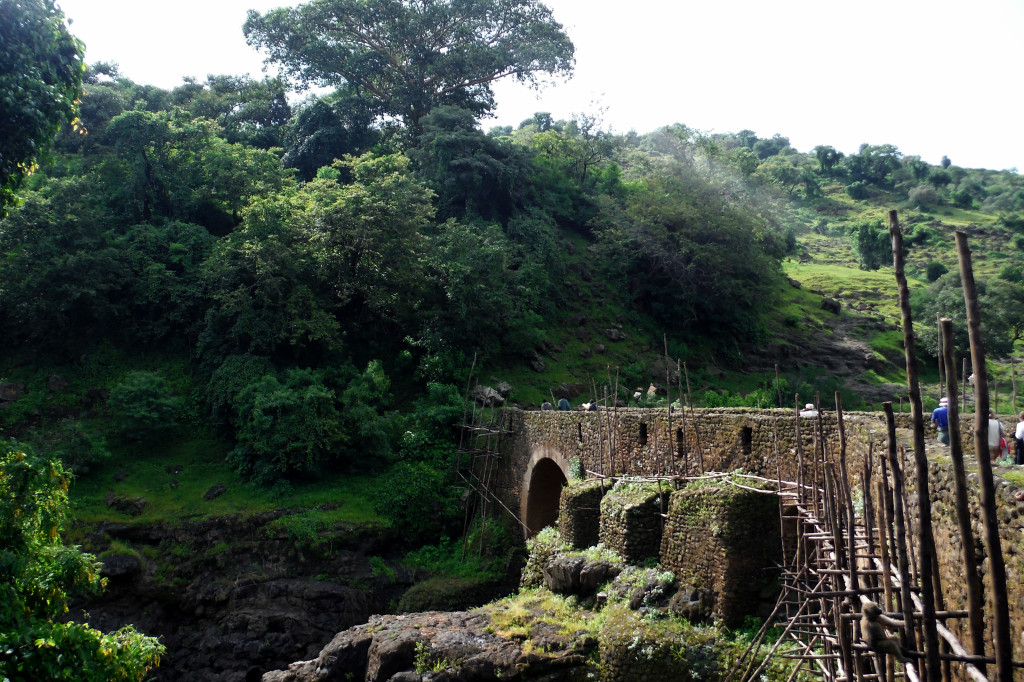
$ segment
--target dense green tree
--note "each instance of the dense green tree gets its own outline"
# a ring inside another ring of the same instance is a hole
[[[862,144],[857,154],[852,154],[845,158],[845,162],[853,181],[860,181],[880,187],[889,187],[892,181],[891,174],[901,168],[901,154],[895,146],[890,144],[876,145]]]
[[[521,146],[486,135],[478,127],[472,112],[454,107],[438,107],[422,120],[423,132],[408,153],[420,176],[425,178],[437,195],[437,216],[439,220],[468,217],[507,222],[517,205],[522,202],[528,166],[525,149]]]
[[[860,269],[865,270],[878,270],[881,266],[892,264],[892,247],[891,240],[888,230],[878,221],[863,221],[849,227],[849,232],[857,255]]]
[[[725,203],[719,190],[680,165],[674,163],[643,178],[643,186],[630,193],[623,208],[617,213],[609,204],[596,221],[600,256],[608,269],[607,276],[631,295],[634,306],[650,314],[667,329],[682,331],[698,330],[717,336],[757,333],[765,300],[770,299],[770,283],[778,271],[778,260],[784,249],[782,241],[767,224],[739,208]]]
[[[58,461],[38,458],[17,443],[0,441],[0,679],[22,682],[45,680],[56,682],[142,682],[150,669],[159,664],[164,648],[155,638],[145,637],[129,626],[108,634],[65,618],[72,596],[98,594],[105,585],[95,558],[63,543],[60,532],[68,509],[67,477]]]
[[[420,325],[415,335],[416,344],[428,354],[423,367],[449,366],[448,361],[478,353],[482,360],[496,358],[505,350],[534,348],[537,339],[532,336],[538,321],[532,312],[540,307],[539,300],[548,287],[535,288],[529,277],[536,268],[516,260],[514,248],[497,224],[468,224],[452,220],[439,227],[431,238],[425,272],[428,285],[421,309]]]
[[[421,294],[421,255],[426,245],[422,230],[433,217],[432,194],[408,169],[409,160],[402,156],[365,156],[339,164],[352,181],[344,185],[325,177],[254,202],[243,213],[243,227],[219,243],[203,268],[212,301],[200,339],[200,355],[215,366],[226,356],[247,353],[268,357],[280,365],[317,363],[341,346],[341,320],[349,337],[360,342],[393,342],[401,339],[401,324],[410,323]]]
[[[986,350],[992,357],[1003,357],[1012,351],[1014,343],[1024,336],[1024,314],[1021,310],[1020,301],[1024,299],[1024,285],[997,278],[990,280],[977,280],[982,329],[984,334]],[[969,355],[969,342],[964,299],[959,272],[950,272],[934,282],[926,289],[915,290],[912,299],[915,319],[936,320],[936,313],[953,321],[955,350],[958,357]],[[926,351],[934,357],[937,353],[937,339],[935,334],[924,334],[919,337],[919,342]]]
[[[395,424],[386,412],[390,402],[390,382],[378,361],[371,361],[363,372],[358,372],[349,365],[330,370],[290,369],[280,376],[269,374],[248,385],[231,398],[238,445],[229,455],[229,460],[243,477],[265,485],[289,476],[307,476],[339,467],[372,468],[384,462],[391,453]]]
[[[62,125],[75,123],[85,67],[83,59],[84,46],[69,32],[64,15],[53,0],[3,0],[0,4],[0,133],[0,218],[4,215],[6,206],[13,201],[15,190],[27,174],[32,172],[42,155],[52,142]]]
[[[302,179],[308,181],[313,179],[319,169],[349,155],[359,156],[369,150],[379,140],[380,134],[373,126],[374,115],[367,103],[360,97],[352,95],[350,90],[341,90],[331,96],[312,99],[301,106],[287,127],[284,139],[285,152],[282,161],[285,167],[295,168]]]
[[[48,182],[39,192],[33,192],[0,223],[0,316],[9,342],[15,345],[26,344],[39,350],[74,352],[79,344],[102,335],[120,337],[118,320],[125,320],[124,293],[129,281],[129,268],[121,252],[115,247],[109,228],[109,215],[104,208],[100,182],[94,174]]]
[[[844,154],[840,152],[830,145],[819,145],[812,149],[818,162],[821,173],[825,175],[829,175],[840,161],[844,158]]]
[[[245,76],[209,75],[203,84],[190,77],[184,79],[184,84],[171,92],[171,98],[174,104],[188,110],[195,116],[216,121],[223,129],[222,136],[230,143],[239,143],[258,148],[267,149],[284,146],[284,129],[293,114],[286,97],[287,87],[282,79],[266,78],[258,82]]]
[[[349,436],[341,428],[339,408],[335,391],[325,384],[322,373],[308,370],[289,370],[282,380],[270,374],[243,389],[235,399],[238,446],[229,454],[229,459],[242,476],[263,484],[268,484],[283,476],[295,474],[314,474],[322,472],[325,466],[330,466],[339,451],[347,447]]]
[[[361,95],[373,100],[380,115],[399,117],[418,135],[420,119],[436,106],[455,105],[481,114],[492,110],[493,102],[492,82],[508,77],[536,85],[541,76],[568,74],[573,66],[573,45],[546,6],[536,0],[313,0],[293,8],[279,8],[262,15],[251,10],[243,28],[249,44],[268,53],[268,61],[278,64],[304,84],[351,86]]]
[[[771,139],[760,139],[755,142],[753,146],[753,150],[762,161],[772,156],[778,155],[790,147],[790,142],[788,138],[775,133]]]
[[[111,120],[106,133],[118,154],[105,168],[113,188],[112,201],[130,222],[147,221],[162,217],[198,223],[216,234],[226,233],[237,224],[239,211],[252,198],[276,190],[285,182],[277,156],[267,151],[228,143],[222,138],[217,125],[208,119],[196,118],[180,110],[155,113],[137,109],[123,113]]]
[[[176,425],[179,400],[173,395],[170,385],[165,378],[154,372],[142,370],[129,373],[122,382],[112,388],[107,403],[114,422],[114,427],[117,432],[135,440],[148,440],[166,433],[168,429]]]

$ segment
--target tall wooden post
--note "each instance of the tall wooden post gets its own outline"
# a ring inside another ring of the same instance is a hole
[[[924,423],[918,376],[916,351],[910,303],[909,289],[904,269],[903,241],[896,210],[890,210],[889,215],[889,226],[894,262],[895,275],[898,287],[904,338],[906,365],[913,429],[913,439],[920,527],[919,570],[928,675],[929,679],[936,682],[941,679],[939,651],[939,640],[935,617],[935,598],[932,571],[932,556],[935,552],[928,475],[928,464],[924,440]]]
[[[1012,412],[1015,417],[1018,413],[1017,408],[1017,386],[1015,372],[1015,362],[1012,356],[1010,358],[1011,374],[1012,396]]]
[[[963,572],[967,585],[968,614],[973,654],[980,656],[984,655],[984,602],[981,579],[978,572],[970,514],[966,474],[963,457],[959,412],[956,393],[957,387],[955,359],[953,353],[953,328],[951,319],[941,319],[941,329],[946,343],[944,347],[944,358],[949,396],[947,408],[949,424],[950,450],[954,474],[957,522],[960,531],[962,548]],[[978,664],[983,671],[983,664]]]
[[[981,505],[986,547],[990,564],[990,596],[994,604],[995,649],[996,667],[999,680],[1005,682],[1012,680],[1012,645],[1006,588],[1006,574],[999,533],[994,484],[988,448],[988,414],[987,373],[978,299],[970,251],[965,233],[958,230],[955,234],[957,245],[961,278],[963,285],[974,375],[975,407],[975,449],[977,453],[981,488]]]
[[[902,467],[897,451],[895,420],[890,402],[884,402],[883,407],[886,418],[889,461],[892,471],[894,510],[894,521],[893,538],[895,542],[897,564],[900,576],[900,600],[904,618],[904,631],[905,643],[908,648],[917,649],[913,615],[913,604],[910,592],[911,578],[910,574],[905,515],[903,504],[904,487]]]
[[[941,317],[940,313],[936,312],[937,328],[936,326],[937,336],[937,354],[939,385],[939,398],[942,399],[945,386],[943,379],[943,343],[941,327]]]

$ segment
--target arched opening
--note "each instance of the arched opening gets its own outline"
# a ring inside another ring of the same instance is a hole
[[[527,527],[527,537],[532,536],[548,525],[557,525],[561,490],[567,483],[567,479],[560,466],[554,460],[547,458],[538,460],[534,467],[529,481],[524,522]]]

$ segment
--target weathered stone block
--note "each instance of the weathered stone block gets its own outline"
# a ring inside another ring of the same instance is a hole
[[[601,500],[607,489],[607,484],[602,481],[592,480],[569,485],[562,489],[559,510],[559,532],[564,542],[570,546],[579,549],[586,548],[595,545],[599,542],[600,522],[600,508]]]
[[[660,550],[662,531],[662,513],[671,490],[666,484],[630,482],[621,480],[601,499],[600,540],[606,547],[615,551],[629,563],[639,564],[650,558],[657,558]]]
[[[717,613],[730,627],[740,625],[746,615],[755,613],[764,585],[773,580],[774,572],[771,567],[778,557],[780,544],[779,531],[778,497],[772,494],[763,494],[735,487],[726,482],[706,482],[680,490],[671,496],[661,550],[661,562],[664,567],[675,572],[678,582],[711,592]]]

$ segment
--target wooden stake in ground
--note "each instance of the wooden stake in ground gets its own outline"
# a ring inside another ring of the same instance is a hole
[[[1015,364],[1014,359],[1011,355],[1010,360],[1011,373],[1012,395],[1012,412],[1015,416],[1018,414],[1017,409],[1017,386],[1015,374]]]
[[[943,344],[941,326],[941,314],[936,311],[937,327],[937,346],[938,350],[937,355],[939,382],[939,398],[942,399],[945,385],[943,379]]]
[[[939,640],[935,617],[935,597],[932,572],[933,561],[932,557],[935,551],[928,477],[928,460],[925,452],[923,411],[918,380],[916,349],[910,303],[909,287],[904,272],[903,241],[896,210],[890,210],[889,215],[889,227],[893,253],[895,275],[898,287],[905,347],[906,365],[912,419],[919,519],[919,570],[928,673],[929,679],[936,682],[941,678],[939,651]]]
[[[1012,645],[1006,588],[1006,574],[999,534],[994,485],[988,449],[988,410],[987,375],[979,306],[970,252],[965,232],[957,231],[956,236],[961,278],[963,285],[974,375],[975,404],[975,449],[977,454],[981,488],[981,505],[986,547],[990,564],[990,597],[994,603],[995,651],[996,667],[999,680],[1005,682],[1012,680]]]
[[[963,457],[959,412],[956,393],[957,389],[956,367],[953,351],[953,328],[951,319],[945,318],[940,322],[945,341],[944,358],[949,396],[947,408],[949,425],[950,451],[954,475],[957,522],[960,531],[962,548],[963,572],[967,585],[969,627],[972,643],[972,653],[979,656],[984,655],[985,634],[984,629],[984,601],[981,582],[974,551],[975,546],[970,516],[966,473]],[[984,672],[984,664],[978,665]]]
[[[904,617],[904,627],[905,645],[912,650],[917,648],[913,614],[913,604],[910,592],[911,583],[907,542],[905,515],[903,504],[904,488],[902,466],[897,451],[895,420],[891,403],[887,402],[882,404],[885,412],[888,438],[888,455],[892,473],[895,526],[893,530],[893,538],[895,542],[897,563],[900,575],[901,606]]]

